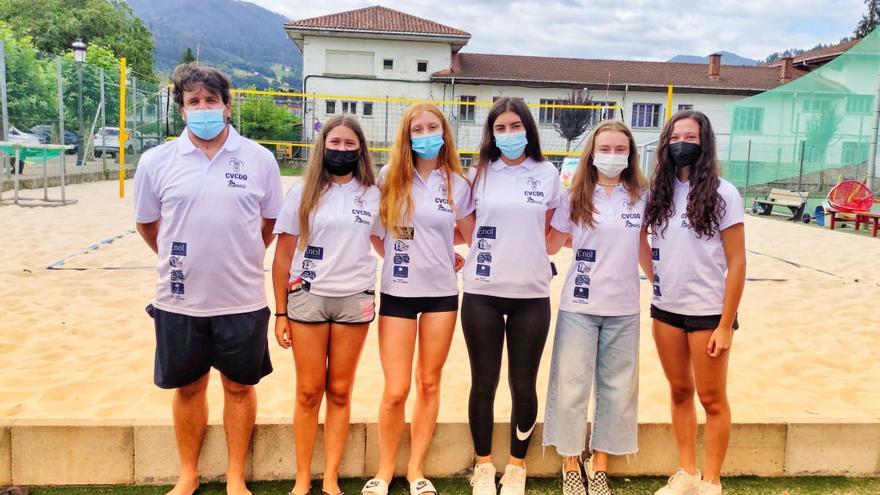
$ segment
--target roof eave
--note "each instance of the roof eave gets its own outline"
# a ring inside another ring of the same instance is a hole
[[[288,35],[302,51],[302,40],[305,35],[355,38],[382,39],[392,38],[396,40],[441,42],[450,43],[454,49],[458,49],[466,45],[470,38],[470,34],[456,35],[450,34],[418,33],[395,31],[364,30],[345,28],[309,27],[299,26],[287,22],[284,27]]]
[[[449,82],[454,79],[461,84],[473,84],[510,85],[532,87],[562,87],[600,89],[608,88],[615,90],[667,92],[667,84],[654,84],[615,82],[610,84],[603,83],[566,80],[544,80],[482,77],[473,77],[451,74],[449,75],[431,75],[431,82]],[[681,85],[673,85],[676,91],[695,93],[749,95],[761,93],[779,86],[771,88],[730,87]]]

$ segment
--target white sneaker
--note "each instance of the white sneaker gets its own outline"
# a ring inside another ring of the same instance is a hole
[[[669,479],[667,485],[656,491],[653,495],[700,495],[702,478],[699,471],[694,475],[690,475],[680,467]]]
[[[700,481],[700,488],[699,495],[723,495],[722,486],[719,484],[713,484],[709,482],[705,481]]]
[[[501,485],[499,495],[525,495],[526,471],[525,467],[521,467],[509,464],[505,467],[505,472],[500,481]]]
[[[473,475],[470,480],[470,484],[472,487],[472,495],[496,495],[496,482],[495,484],[496,468],[492,462],[475,464]]]

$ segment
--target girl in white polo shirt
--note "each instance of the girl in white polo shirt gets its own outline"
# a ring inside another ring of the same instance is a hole
[[[507,345],[509,383],[512,397],[512,414],[510,420],[511,452],[502,482],[501,495],[523,495],[525,488],[525,459],[538,408],[536,389],[537,372],[549,329],[550,315],[549,284],[552,275],[545,240],[551,216],[559,201],[560,180],[557,169],[543,158],[540,147],[538,130],[530,110],[522,99],[501,97],[492,105],[486,121],[477,166],[469,172],[475,211],[462,222],[462,236],[471,243],[463,274],[462,325],[470,359],[472,383],[469,401],[469,420],[477,458],[471,483],[474,495],[495,495],[495,469],[491,457],[494,397],[498,383],[505,340]]]
[[[726,389],[728,360],[738,308],[745,282],[745,250],[742,199],[734,186],[719,176],[714,133],[708,119],[701,112],[686,111],[675,114],[663,128],[656,153],[657,163],[650,187],[650,198],[644,221],[651,233],[653,268],[653,297],[651,309],[654,337],[660,359],[671,390],[673,426],[675,430],[680,468],[656,494],[660,495],[687,494],[713,495],[721,493],[720,474],[730,435],[730,412]],[[696,464],[696,413],[694,399],[695,389],[706,414],[706,466],[702,478]]]
[[[651,275],[651,253],[642,224],[645,205],[647,184],[640,169],[636,145],[630,130],[621,121],[608,120],[598,125],[588,138],[570,189],[566,193],[553,217],[547,243],[548,252],[555,255],[567,240],[575,254],[567,275],[561,296],[554,342],[543,435],[543,446],[553,445],[565,459],[562,472],[564,495],[587,495],[581,473],[580,458],[585,450],[588,404],[594,379],[596,401],[590,436],[587,482],[590,494],[607,495],[611,493],[607,483],[608,456],[633,454],[638,450],[637,433],[639,318],[639,264]]]
[[[395,470],[396,456],[405,425],[405,405],[410,388],[416,344],[418,339],[418,359],[416,363],[417,395],[411,425],[411,447],[406,476],[412,495],[437,494],[437,489],[424,476],[424,459],[434,431],[440,403],[439,384],[455,328],[458,306],[458,283],[455,266],[454,238],[456,222],[469,214],[470,187],[459,162],[450,127],[440,110],[431,103],[412,105],[403,115],[388,165],[381,169],[378,182],[382,192],[380,211],[382,227],[373,238],[374,247],[384,258],[382,273],[379,315],[379,347],[385,382],[378,423],[379,463],[377,474],[362,488],[365,494],[386,495]]]
[[[293,494],[304,495],[309,492],[311,463],[318,425],[318,414],[323,395],[327,396],[324,438],[324,463],[322,492],[326,495],[339,495],[338,471],[349,426],[351,393],[357,365],[370,322],[374,319],[374,295],[376,260],[371,252],[370,235],[378,219],[380,193],[375,185],[374,172],[364,135],[357,121],[352,116],[336,116],[326,122],[314,145],[303,182],[294,186],[287,196],[275,228],[279,236],[272,270],[276,309],[276,339],[283,348],[293,348],[296,373],[296,398],[293,422],[296,451],[297,473]]]

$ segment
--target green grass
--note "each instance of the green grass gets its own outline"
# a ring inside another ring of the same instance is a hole
[[[880,493],[880,478],[807,477],[783,478],[736,477],[724,479],[726,495],[867,495]],[[116,486],[50,487],[31,487],[32,495],[161,495],[171,488],[166,486]],[[624,479],[615,477],[611,481],[615,495],[651,494],[665,482],[664,478],[637,477]],[[461,478],[434,479],[435,485],[443,495],[469,495],[471,491],[466,479]],[[555,478],[537,478],[528,480],[528,494],[557,495],[561,492],[559,481]],[[255,495],[285,495],[291,487],[291,482],[279,482],[255,482],[250,484],[250,488]],[[203,485],[196,495],[225,495],[224,485],[217,483]],[[350,495],[356,495],[362,487],[363,479],[343,480],[342,489]],[[402,481],[395,480],[389,493],[396,495],[406,495],[407,491]],[[318,495],[320,480],[316,480],[311,493]]]

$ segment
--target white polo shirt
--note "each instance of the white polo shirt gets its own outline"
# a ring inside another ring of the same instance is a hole
[[[385,254],[382,272],[381,292],[398,297],[430,297],[453,296],[458,294],[457,276],[454,267],[454,236],[455,222],[470,214],[470,186],[466,178],[452,173],[452,186],[450,191],[445,172],[433,170],[425,182],[417,172],[413,180],[411,194],[414,209],[413,218],[408,226],[389,231],[381,222],[375,234],[384,240]],[[381,187],[388,170],[387,165],[380,170],[378,182]],[[453,205],[449,204],[447,190],[451,193]]]
[[[266,307],[263,263],[265,248],[261,232],[261,219],[275,219],[280,212],[283,195],[278,165],[272,153],[255,142],[240,136],[232,126],[228,126],[228,136],[221,150],[210,160],[191,142],[187,129],[176,139],[149,150],[140,158],[135,175],[135,213],[137,223],[150,223],[160,219],[158,238],[158,277],[153,305],[161,310],[199,317],[243,313]]]
[[[372,252],[370,236],[378,219],[380,193],[376,186],[365,188],[353,177],[349,182],[342,184],[333,183],[321,197],[309,223],[310,233],[305,251],[297,247],[290,270],[290,281],[302,277],[304,289],[316,295],[331,297],[348,296],[375,288],[377,261]],[[275,227],[275,232],[300,236],[299,213],[304,184],[300,183],[293,186],[284,201],[284,205]]]
[[[570,190],[565,191],[551,222],[553,228],[564,233],[571,233],[574,256],[566,277],[561,297],[560,309],[564,311],[601,316],[618,316],[639,314],[639,242],[646,201],[646,192],[634,204],[624,185],[617,185],[609,197],[604,187],[597,185],[593,197],[595,226],[590,227],[572,222],[570,216]]]
[[[549,283],[552,276],[549,257],[546,252],[545,229],[547,210],[556,208],[559,204],[560,182],[558,171],[550,162],[538,162],[528,158],[518,166],[509,166],[500,159],[488,165],[478,183],[472,184],[476,221],[470,251],[462,273],[464,292],[510,298],[530,298],[549,297]],[[468,172],[472,183],[477,169],[473,168]]]
[[[690,183],[676,180],[673,201],[673,214],[668,221],[668,226],[662,236],[657,233],[652,234],[651,240],[654,277],[652,304],[665,311],[694,316],[717,315],[722,314],[727,267],[720,231],[710,238],[704,236],[700,238],[694,233],[686,215],[687,199],[690,189]],[[744,221],[743,201],[736,188],[728,181],[721,179],[717,191],[725,202],[725,212],[719,223],[721,231]]]

